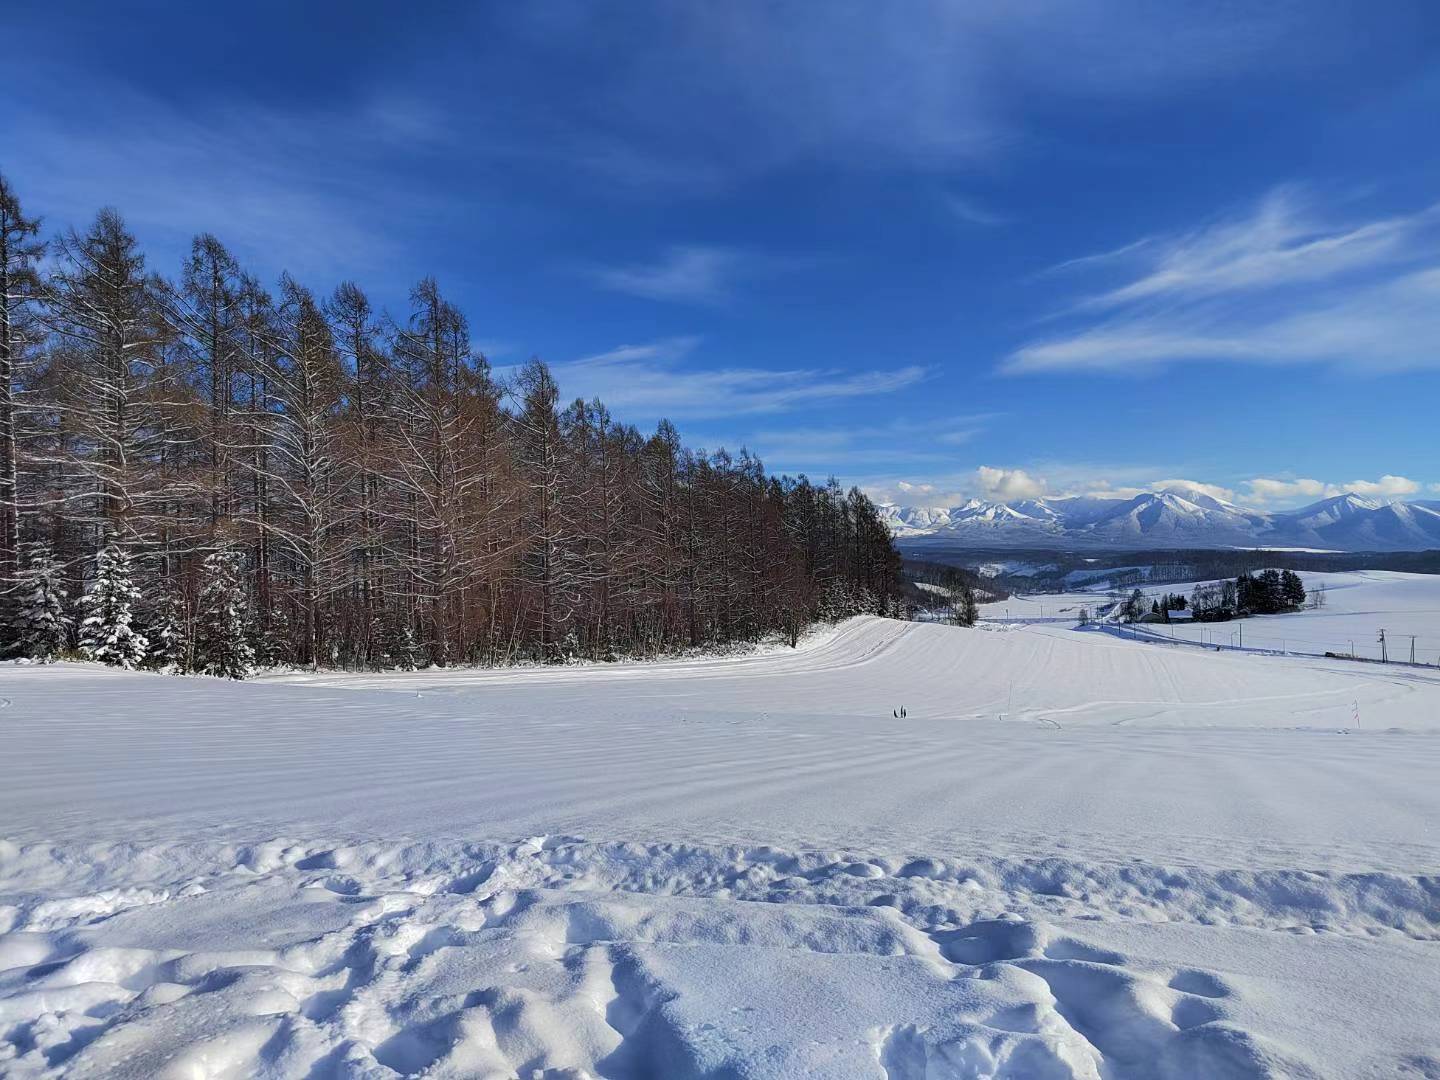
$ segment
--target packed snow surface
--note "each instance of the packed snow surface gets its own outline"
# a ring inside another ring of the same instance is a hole
[[[0,1075],[102,1077],[492,1077],[1175,1078],[1440,1076],[1440,671],[1152,646],[1053,625],[1002,625],[973,630],[862,617],[796,650],[747,658],[567,669],[288,676],[243,684],[122,672],[83,664],[0,669]]]

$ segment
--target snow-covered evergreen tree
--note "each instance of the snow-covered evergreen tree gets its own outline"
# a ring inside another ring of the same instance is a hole
[[[15,627],[18,644],[18,655],[45,663],[53,661],[67,647],[70,623],[66,613],[67,592],[64,587],[61,569],[48,545],[36,544],[30,550],[26,568],[18,575],[16,593],[17,606]]]
[[[409,671],[416,670],[423,663],[424,655],[413,629],[408,623],[400,624],[392,650],[393,661],[400,670]]]
[[[148,666],[162,672],[173,673],[186,671],[188,664],[189,637],[187,616],[184,599],[177,591],[169,589],[154,607],[147,622],[148,637],[150,644]]]
[[[962,582],[951,590],[952,616],[954,624],[965,627],[973,627],[978,620],[979,614],[977,598],[973,588],[968,583]]]
[[[1302,579],[1294,571],[1287,569],[1281,573],[1281,586],[1284,602],[1291,607],[1298,609],[1304,606],[1307,597],[1307,593]]]
[[[372,621],[371,630],[370,661],[373,666],[379,669],[415,670],[425,663],[425,653],[412,627],[406,620],[389,613],[381,613]]]
[[[877,603],[875,596],[862,586],[848,580],[838,580],[830,583],[822,593],[818,607],[818,615],[821,620],[828,622],[837,622],[861,614],[873,613],[876,609]]]
[[[249,601],[242,580],[242,554],[236,551],[224,549],[207,556],[204,562],[195,631],[194,668],[202,673],[241,680],[251,673],[255,657],[250,641],[251,615]]]
[[[290,660],[292,647],[292,629],[291,622],[283,608],[277,607],[270,612],[268,624],[258,636],[255,651],[257,664],[262,667],[275,667],[284,665]]]
[[[96,555],[94,580],[80,601],[82,613],[79,638],[80,649],[87,658],[127,669],[135,668],[144,662],[150,645],[147,638],[134,627],[134,611],[141,594],[132,579],[132,563],[128,553],[112,542]]]
[[[391,667],[390,644],[390,636],[387,621],[377,614],[371,620],[366,651],[366,656],[370,667],[381,670]]]

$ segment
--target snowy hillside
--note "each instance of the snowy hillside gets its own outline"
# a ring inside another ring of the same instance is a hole
[[[1214,497],[1185,484],[1124,499],[1082,497],[1027,500],[1008,505],[975,500],[954,509],[881,506],[882,515],[899,539],[931,538],[953,546],[1066,546],[1097,548],[1176,548],[1285,547],[1343,551],[1402,551],[1440,548],[1440,509],[1429,503],[1387,503],[1345,493],[1293,511],[1271,512],[1248,509]]]
[[[1440,994],[1440,836],[1440,673],[1161,647],[1048,625],[968,630],[863,617],[791,651],[739,659],[586,668],[285,676],[249,683],[125,673],[93,665],[0,666],[0,824],[0,1073],[8,1077],[488,1077],[1007,1078],[1378,1077],[1433,1074],[1440,1065],[1433,1011]]]

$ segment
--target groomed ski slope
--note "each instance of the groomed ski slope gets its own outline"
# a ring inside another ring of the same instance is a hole
[[[741,659],[493,672],[288,676],[244,684],[132,674],[83,665],[0,669],[0,1059],[0,1076],[211,1077],[987,1077],[1440,1077],[1440,672],[1147,646],[1048,626],[974,631],[865,618],[797,649]]]

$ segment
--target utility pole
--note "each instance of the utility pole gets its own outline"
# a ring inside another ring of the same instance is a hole
[[[1382,663],[1388,663],[1388,652],[1386,638],[1386,632],[1383,628],[1379,630],[1378,644],[1380,644],[1382,653]]]
[[[1413,665],[1416,661],[1416,635],[1411,635],[1410,663]]]

